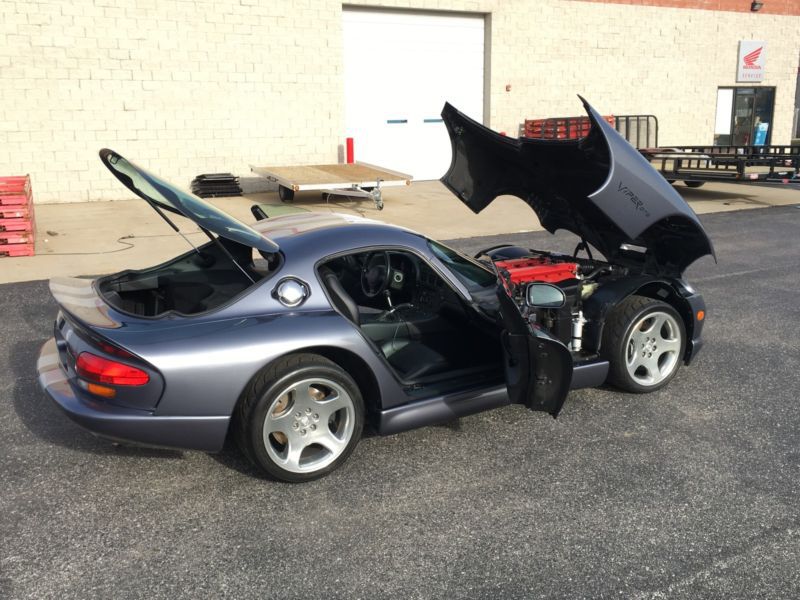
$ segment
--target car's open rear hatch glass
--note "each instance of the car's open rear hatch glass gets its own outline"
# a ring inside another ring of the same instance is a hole
[[[222,210],[198,197],[182,190],[139,167],[112,150],[104,149],[100,151],[100,157],[104,164],[126,187],[149,203],[158,212],[164,210],[181,215],[193,221],[203,229],[223,237],[266,253],[275,253],[279,249],[277,244]]]

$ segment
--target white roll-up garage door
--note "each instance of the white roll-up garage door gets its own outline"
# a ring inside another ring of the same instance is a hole
[[[448,168],[451,154],[449,140],[439,114],[445,100],[483,123],[484,59],[484,17],[431,13],[352,9],[346,8],[343,12],[345,107],[346,136],[355,138],[355,159],[413,175],[416,180],[439,179]]]

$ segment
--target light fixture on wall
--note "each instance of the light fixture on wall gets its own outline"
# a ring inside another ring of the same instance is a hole
[[[752,12],[756,12],[760,11],[763,6],[763,2],[757,0],[753,0],[751,4],[751,10]]]

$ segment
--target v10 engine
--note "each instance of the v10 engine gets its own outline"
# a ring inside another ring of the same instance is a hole
[[[584,327],[588,322],[583,313],[582,302],[594,292],[598,285],[595,279],[600,274],[611,270],[609,265],[592,260],[578,259],[571,256],[532,251],[529,255],[495,260],[494,264],[506,281],[507,289],[530,326],[543,329],[560,340],[574,352],[581,352],[583,348]],[[536,282],[548,283],[562,289],[566,299],[564,305],[559,308],[530,307],[526,301],[526,292],[528,284]]]

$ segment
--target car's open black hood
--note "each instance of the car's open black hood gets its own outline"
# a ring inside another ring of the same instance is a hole
[[[536,213],[543,227],[552,233],[559,229],[571,231],[600,251],[609,261],[625,264],[639,264],[646,270],[666,274],[679,274],[696,259],[714,252],[711,242],[694,212],[663,177],[587,103],[583,101],[592,124],[590,133],[580,140],[547,140],[504,137],[473,120],[446,103],[442,115],[450,136],[453,154],[451,165],[441,181],[474,212],[479,213],[499,195],[514,195],[528,203]],[[623,246],[646,248],[645,254]]]

